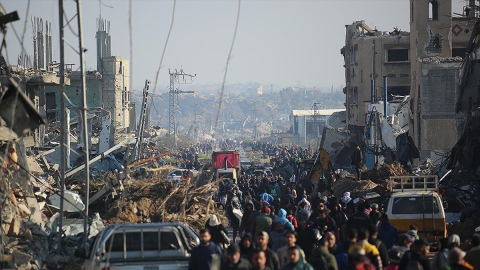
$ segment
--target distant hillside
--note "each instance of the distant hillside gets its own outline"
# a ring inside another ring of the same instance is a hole
[[[285,131],[289,129],[289,121],[288,116],[293,109],[312,109],[313,102],[319,102],[322,109],[344,108],[345,97],[340,86],[334,90],[327,90],[290,87],[274,92],[264,88],[263,95],[257,95],[257,88],[252,85],[248,91],[244,90],[245,85],[229,85],[224,95],[222,109],[219,119],[219,126],[225,124],[226,128],[235,129],[241,126],[251,127],[256,114],[257,124],[265,124],[277,131]],[[214,91],[207,91],[198,90],[193,94],[179,94],[176,113],[179,131],[187,132],[195,118],[195,104],[197,104],[197,121],[204,130],[209,130],[214,124],[218,108],[219,88]],[[154,97],[154,106],[151,111],[152,125],[168,126],[168,114],[169,98],[168,93],[164,92]],[[140,108],[141,95],[137,92],[133,95],[132,100],[138,103]]]

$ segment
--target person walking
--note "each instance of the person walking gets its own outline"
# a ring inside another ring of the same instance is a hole
[[[406,252],[402,257],[399,264],[399,270],[403,270],[412,269],[412,267],[417,267],[417,268],[421,267],[425,270],[431,270],[431,265],[429,260],[426,256],[429,250],[429,244],[425,241],[423,239],[419,239],[414,241],[413,245],[411,250]]]
[[[254,250],[251,256],[251,262],[253,266],[253,270],[273,270],[272,268],[267,265],[267,260],[265,251],[264,251],[260,248],[258,248]]]
[[[276,253],[268,247],[269,241],[269,235],[268,233],[264,231],[260,231],[258,235],[258,239],[257,241],[258,247],[262,249],[265,253],[267,261],[266,265],[270,267],[273,270],[279,270],[280,268],[280,262],[278,257]]]
[[[249,219],[251,214],[255,212],[254,204],[253,201],[249,200],[246,203],[245,207],[246,211],[243,214],[242,219],[240,225],[239,232],[241,236],[243,232],[248,233],[252,233],[252,229],[249,226]]]
[[[232,244],[228,247],[227,252],[227,257],[222,263],[221,270],[250,270],[253,268],[249,261],[243,258],[241,258],[240,247],[236,244]]]
[[[230,219],[232,228],[233,228],[233,233],[232,238],[234,242],[236,241],[236,237],[240,227],[240,220],[241,220],[243,216],[241,208],[241,202],[238,196],[237,197],[237,192],[236,188],[231,190],[231,195],[229,200],[227,203],[227,213]]]
[[[215,244],[211,241],[211,232],[207,229],[201,229],[200,232],[200,244],[192,250],[189,262],[189,270],[209,270],[220,269],[220,265],[223,253],[220,247]]]
[[[273,220],[270,215],[270,208],[267,206],[263,206],[261,215],[260,215],[256,218],[255,231],[257,234],[256,241],[258,238],[258,232],[264,231],[268,234],[271,230]]]
[[[362,152],[360,148],[360,145],[356,145],[354,152],[353,151],[352,161],[351,165],[355,165],[356,175],[357,176],[356,180],[360,180],[361,178],[361,165],[363,160],[363,156]]]
[[[314,270],[314,269],[309,263],[305,263],[300,257],[300,252],[298,248],[294,246],[293,247],[289,247],[288,251],[289,259],[289,263],[285,265],[280,269],[282,270]]]
[[[305,255],[303,251],[300,247],[300,246],[296,245],[297,240],[297,236],[296,232],[292,231],[287,231],[285,235],[285,239],[286,245],[277,250],[277,255],[278,255],[280,262],[281,267],[289,262],[288,255],[288,251],[289,247],[296,246],[300,251],[300,255],[302,260],[306,261]]]
[[[315,244],[316,240],[315,235],[312,228],[308,227],[307,225],[307,221],[303,218],[299,218],[298,223],[299,226],[296,231],[297,233],[297,242],[295,243],[301,247],[305,254],[306,258],[307,258],[312,254],[313,250],[313,245]]]
[[[473,270],[474,268],[473,266],[468,263],[464,260],[466,253],[459,248],[457,247],[453,247],[449,252],[448,261],[448,265],[444,266],[444,270]]]
[[[318,245],[314,250],[308,261],[316,269],[334,270],[338,270],[339,268],[338,267],[336,258],[330,253],[328,248],[329,246],[329,241],[327,237],[323,237],[318,241]]]
[[[239,244],[241,255],[244,258],[249,258],[249,256],[251,256],[255,248],[255,244],[253,238],[253,236],[249,233],[245,233],[242,238]]]
[[[278,249],[285,245],[285,229],[284,225],[280,222],[279,221],[274,223],[274,225],[275,229],[269,233],[269,244],[271,249],[277,253]]]
[[[380,240],[384,243],[388,250],[390,250],[394,245],[394,244],[399,242],[399,236],[398,231],[389,221],[388,215],[384,213],[385,214],[382,214],[380,219],[380,223],[378,227],[378,239]]]
[[[212,214],[210,217],[209,221],[206,222],[205,228],[209,230],[211,234],[211,241],[215,243],[217,245],[222,246],[225,242],[225,240],[224,235],[228,235],[227,231],[223,225],[218,219],[216,215]]]

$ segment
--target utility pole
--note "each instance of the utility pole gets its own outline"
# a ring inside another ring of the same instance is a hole
[[[375,81],[376,77],[375,60],[376,53],[375,48],[375,40],[373,40],[372,43],[372,65],[371,84],[371,104],[375,103],[375,95],[376,97],[375,90]]]
[[[145,125],[147,116],[148,106],[148,97],[150,84],[150,80],[146,80],[145,82],[145,86],[143,90],[143,97],[142,102],[141,113],[137,131],[136,132],[136,143],[134,148],[132,152],[131,159],[128,160],[129,163],[139,159],[141,158],[143,150],[143,141]]]
[[[67,163],[66,165],[67,157],[66,158],[67,151],[66,139],[69,134],[64,134],[67,130],[66,108],[65,101],[65,78],[64,69],[65,65],[64,54],[64,33],[63,10],[63,0],[58,0],[59,20],[59,36],[60,44],[59,48],[60,52],[60,63],[59,67],[61,102],[60,118],[61,122],[60,143],[61,156],[60,161],[61,172],[60,195],[60,215],[58,225],[58,243],[57,254],[61,254],[62,246],[62,232],[64,212],[64,201],[65,175],[67,168]],[[36,53],[36,47],[35,30],[34,32],[34,43],[35,55]],[[37,63],[36,54],[34,64],[36,68]]]
[[[193,129],[193,138],[194,142],[196,142],[198,135],[198,131],[197,126],[198,128],[197,117],[197,111],[198,105],[196,102],[193,106],[189,106],[194,108],[194,120],[190,128],[187,136],[190,136]]]
[[[177,148],[176,135],[177,131],[175,115],[175,110],[178,97],[179,94],[188,93],[194,93],[194,91],[183,91],[177,88],[175,88],[175,84],[179,85],[182,84],[192,84],[193,78],[197,75],[186,74],[181,68],[178,72],[175,68],[175,72],[171,72],[169,68],[170,81],[169,96],[169,125],[168,134],[171,140],[173,138],[172,146],[173,150]],[[188,83],[186,79],[191,79]]]
[[[81,101],[82,121],[83,130],[84,148],[85,180],[86,185],[85,190],[85,212],[84,229],[83,248],[86,248],[88,236],[88,223],[89,201],[89,144],[87,113],[87,92],[86,88],[85,67],[84,55],[85,51],[83,41],[82,15],[81,8],[81,0],[77,0],[77,11],[78,27],[79,45],[80,63],[81,81],[82,103]]]
[[[254,109],[251,110],[253,119],[252,118],[253,122],[254,130],[254,135],[253,140],[256,141],[257,137],[257,115],[256,102],[254,102]]]
[[[319,108],[320,103],[319,102],[315,102],[313,105],[314,117],[314,125],[316,129],[317,137],[318,138],[320,137],[319,132],[319,127],[318,123],[317,118],[319,114],[319,110],[320,106]]]

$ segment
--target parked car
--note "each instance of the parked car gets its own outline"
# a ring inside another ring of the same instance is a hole
[[[188,269],[188,264],[192,249],[200,243],[198,236],[190,228],[183,224],[179,223],[144,223],[142,224],[123,224],[111,225],[105,228],[96,238],[92,245],[83,267],[85,269],[113,269],[124,270],[137,269],[148,270],[171,269]]]

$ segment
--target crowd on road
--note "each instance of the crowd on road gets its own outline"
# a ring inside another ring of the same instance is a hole
[[[211,216],[200,233],[201,244],[193,250],[188,269],[268,269],[272,270],[307,269],[327,269],[331,270],[344,269],[398,269],[402,270],[413,269],[437,270],[442,269],[480,269],[480,236],[475,235],[472,240],[472,248],[467,252],[460,249],[460,239],[456,234],[441,240],[432,262],[427,257],[430,244],[418,236],[416,225],[412,224],[409,231],[401,233],[390,223],[388,215],[382,212],[378,205],[362,197],[355,203],[349,192],[345,192],[341,198],[334,197],[332,190],[324,197],[321,193],[310,194],[304,184],[298,183],[294,178],[286,179],[279,175],[260,175],[243,173],[238,182],[222,186],[224,196],[218,196],[217,201],[225,207],[233,232],[230,238],[226,229],[215,215]],[[254,144],[251,149],[272,153],[277,164],[291,163],[295,165],[296,159],[312,156],[311,150],[285,147],[269,144]],[[222,249],[227,249],[225,258]]]

